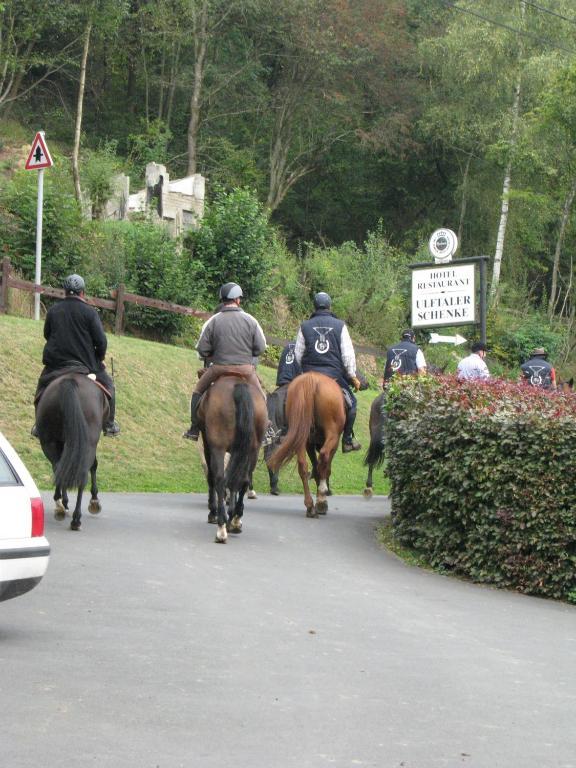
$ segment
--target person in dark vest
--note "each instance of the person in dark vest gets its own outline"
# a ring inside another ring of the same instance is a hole
[[[289,342],[283,349],[278,363],[276,382],[276,389],[267,398],[267,403],[268,415],[275,431],[275,443],[284,434],[286,433],[287,427],[285,416],[285,405],[288,386],[293,379],[301,373],[301,368],[295,357],[295,342]]]
[[[199,437],[198,408],[202,396],[210,386],[219,376],[232,373],[242,375],[251,383],[255,385],[266,400],[266,395],[256,374],[254,362],[265,350],[267,346],[264,332],[256,319],[241,309],[240,305],[243,294],[241,287],[231,281],[220,288],[221,308],[204,324],[196,348],[200,357],[211,362],[197,383],[191,398],[191,427],[182,434],[184,438],[197,441]],[[271,441],[275,435],[269,424],[264,441]]]
[[[107,348],[107,339],[97,310],[85,301],[85,281],[80,275],[71,274],[64,281],[65,299],[56,303],[48,310],[44,325],[44,336],[46,343],[44,347],[42,360],[45,367],[40,375],[34,401],[36,407],[47,385],[63,374],[68,372],[95,374],[96,381],[102,384],[110,395],[108,420],[103,428],[105,436],[116,436],[121,430],[115,419],[116,402],[114,381],[105,368],[104,360]],[[37,437],[35,424],[31,433]]]
[[[407,329],[402,332],[400,341],[388,348],[387,353],[383,379],[384,384],[391,380],[394,375],[398,374],[403,375],[426,373],[426,362],[422,351],[415,342],[415,332],[411,329]]]
[[[344,453],[361,450],[361,446],[354,437],[353,427],[356,416],[357,401],[350,387],[350,383],[357,392],[361,385],[357,376],[355,354],[352,342],[346,324],[331,312],[331,297],[323,291],[314,296],[314,311],[310,318],[302,323],[298,332],[294,352],[296,362],[300,364],[303,372],[314,371],[324,374],[337,381],[343,391],[346,410],[346,419],[342,441],[342,449]]]
[[[547,353],[545,349],[541,347],[533,350],[530,355],[529,359],[521,365],[521,380],[532,386],[555,390],[557,388],[555,368],[547,361]]]

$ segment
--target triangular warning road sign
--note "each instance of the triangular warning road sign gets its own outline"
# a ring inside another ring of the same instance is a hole
[[[30,170],[37,170],[50,167],[54,164],[47,146],[42,132],[38,132],[35,137],[25,165],[25,169]]]

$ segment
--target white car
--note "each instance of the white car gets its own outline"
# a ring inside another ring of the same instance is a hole
[[[0,602],[26,593],[38,584],[44,575],[48,566],[50,546],[44,535],[44,508],[40,494],[34,481],[16,452],[0,431]]]

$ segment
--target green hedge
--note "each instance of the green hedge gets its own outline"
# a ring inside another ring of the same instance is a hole
[[[400,379],[391,386],[388,402],[387,454],[395,535],[400,543],[421,551],[435,568],[447,569],[477,581],[515,589],[527,593],[576,601],[576,396],[543,391],[506,381],[458,383],[453,377],[434,378]]]

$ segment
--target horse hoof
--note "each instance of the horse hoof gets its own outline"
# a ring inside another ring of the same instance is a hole
[[[236,516],[234,516],[230,522],[227,528],[230,533],[234,534],[238,534],[242,533],[242,519]]]
[[[218,518],[217,513],[214,513],[210,512],[208,516],[207,521],[209,524],[216,524]]]
[[[306,517],[309,518],[316,518],[319,516],[318,515],[313,505],[312,507],[308,507],[306,511]]]
[[[256,499],[258,498],[256,492],[252,489],[248,491],[247,496],[248,499]]]
[[[75,531],[79,531],[81,526],[80,522],[76,522],[78,523],[72,521],[70,525],[70,530]]]
[[[328,510],[328,502],[325,500],[319,500],[316,505],[316,509],[317,515],[326,515]]]
[[[365,487],[364,491],[363,489],[363,494],[364,498],[369,499],[371,499],[373,495],[373,489],[370,487]]]
[[[91,499],[90,504],[89,502],[88,510],[90,513],[95,515],[101,512],[101,505],[98,499]]]
[[[227,535],[226,525],[221,525],[223,526],[219,526],[215,538],[215,543],[226,543],[227,538],[228,534]]]
[[[278,487],[271,487],[270,492],[271,495],[278,496],[280,495],[280,491]]]

